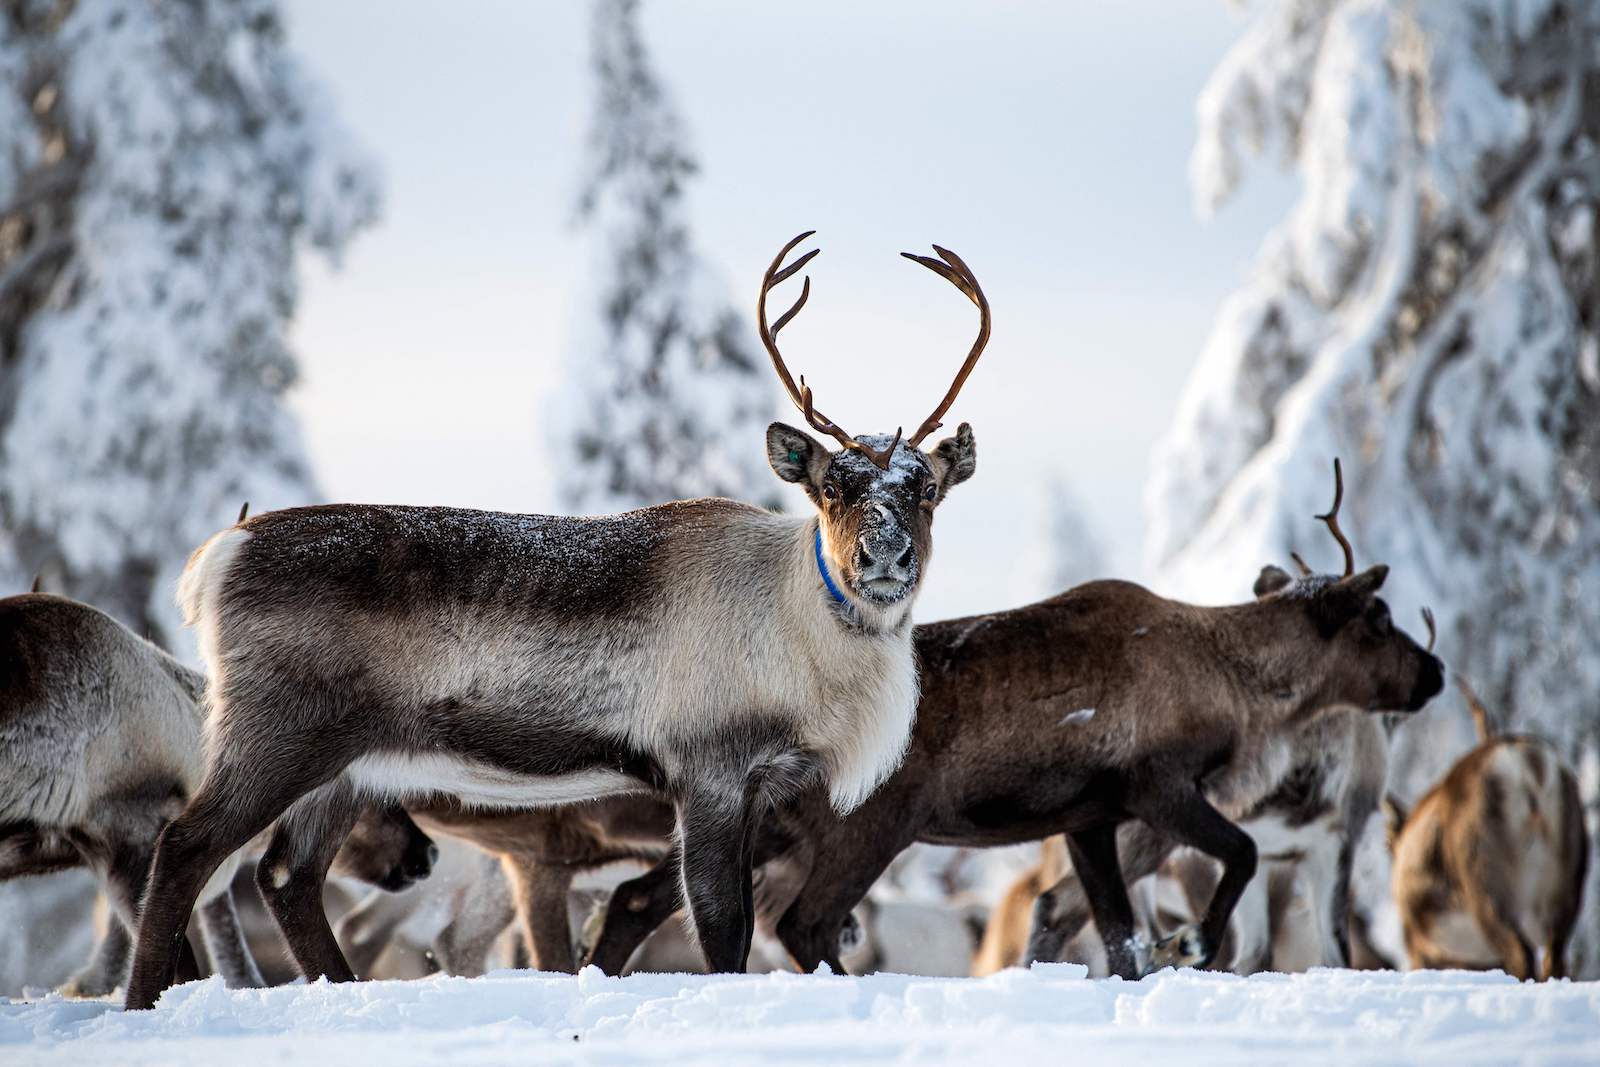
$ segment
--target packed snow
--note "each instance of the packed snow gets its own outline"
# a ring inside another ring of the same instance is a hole
[[[1010,1061],[1124,1064],[1177,1056],[1184,1064],[1337,1061],[1345,1067],[1369,1063],[1574,1064],[1600,1062],[1600,983],[1520,984],[1498,973],[1318,971],[1296,976],[1265,974],[1249,978],[1171,970],[1134,982],[1087,979],[1078,965],[1059,964],[1009,970],[985,979],[937,979],[895,975],[640,975],[612,979],[591,968],[576,977],[507,970],[476,979],[442,978],[336,986],[324,983],[230,992],[216,978],[171,989],[153,1012],[125,1013],[113,1003],[60,1000],[0,1001],[0,1057],[13,1064],[189,1064],[282,1062],[403,1065],[448,1063],[897,1061],[921,1064]]]

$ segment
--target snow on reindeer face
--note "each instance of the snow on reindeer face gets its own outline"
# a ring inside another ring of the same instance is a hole
[[[975,469],[975,444],[970,425],[964,424],[929,453],[899,442],[883,470],[861,451],[846,448],[832,453],[804,432],[776,422],[767,430],[768,456],[775,472],[783,479],[801,485],[817,508],[824,552],[845,593],[878,605],[893,605],[914,593],[931,552],[932,513],[951,487],[971,476]],[[885,436],[863,436],[858,440],[877,450],[889,449],[895,438]]]

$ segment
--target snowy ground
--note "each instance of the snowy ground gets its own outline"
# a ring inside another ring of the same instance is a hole
[[[616,979],[589,970],[576,978],[506,971],[478,979],[443,978],[337,986],[323,983],[230,993],[215,979],[170,990],[154,1012],[125,1014],[112,1003],[0,999],[0,1061],[10,1064],[230,1064],[280,1063],[400,1066],[416,1064],[871,1062],[1095,1065],[1135,1063],[1228,1064],[1335,1062],[1342,1067],[1363,1064],[1600,1064],[1600,983],[1519,984],[1499,974],[1320,971],[1298,976],[1261,975],[1250,978],[1168,971],[1136,983],[1086,980],[1077,966],[1063,964],[975,979],[775,975],[743,976],[640,975]]]

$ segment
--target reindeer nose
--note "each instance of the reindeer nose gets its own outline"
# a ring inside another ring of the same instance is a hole
[[[858,545],[863,565],[869,566],[892,562],[901,566],[909,566],[912,550],[911,537],[897,528],[891,531],[881,529],[861,537]]]

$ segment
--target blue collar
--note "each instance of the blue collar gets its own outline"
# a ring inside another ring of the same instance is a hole
[[[836,585],[831,576],[826,565],[822,551],[820,525],[816,528],[814,540],[814,552],[818,570],[827,590],[837,603],[848,606],[848,602]]]

